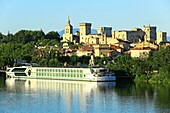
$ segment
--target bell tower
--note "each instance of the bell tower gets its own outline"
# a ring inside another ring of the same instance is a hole
[[[73,26],[71,24],[70,20],[70,16],[68,16],[67,24],[65,25],[64,29],[63,40],[61,41],[66,42],[73,42]]]
[[[68,20],[67,25],[66,23],[64,30],[66,35],[67,34],[72,34],[73,28],[73,27],[70,23],[70,16],[68,16]]]

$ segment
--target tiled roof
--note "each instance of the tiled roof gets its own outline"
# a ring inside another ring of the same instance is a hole
[[[79,50],[87,51],[92,50],[93,50],[93,46],[91,45],[86,45],[82,46]]]
[[[119,46],[117,46],[113,45],[109,48],[116,49],[123,49]]]

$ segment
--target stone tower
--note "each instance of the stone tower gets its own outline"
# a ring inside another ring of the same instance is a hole
[[[167,33],[165,32],[157,32],[157,44],[160,44],[160,42],[166,42],[167,40]]]
[[[70,23],[70,16],[68,16],[68,21],[64,28],[65,34],[72,34],[73,28],[73,27]]]
[[[85,42],[86,38],[86,35],[91,34],[91,23],[79,23],[80,31],[80,43]]]
[[[154,41],[152,42],[156,41],[156,27],[152,27],[149,25],[150,26],[146,26],[144,25],[142,29],[144,32],[144,41]]]
[[[70,23],[70,18],[68,15],[68,19],[67,23],[64,28],[63,41],[64,42],[72,42],[73,40],[73,27]]]

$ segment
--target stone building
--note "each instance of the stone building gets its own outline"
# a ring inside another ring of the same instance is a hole
[[[106,37],[111,37],[112,35],[112,27],[100,27],[97,29],[97,33],[100,34],[106,34]]]
[[[91,34],[91,25],[93,24],[89,23],[81,23],[79,24],[80,30],[80,43],[89,44],[107,44],[107,36],[110,36],[111,34],[111,28],[109,27],[102,27],[98,28],[98,33],[96,34]]]
[[[114,31],[112,33],[112,38],[115,39],[120,39],[126,41],[133,42],[131,43],[140,42],[144,40],[144,38],[143,40],[144,33],[141,29],[137,28],[133,28],[132,30],[128,30]]]
[[[157,32],[157,39],[156,43],[159,44],[161,43],[159,42],[166,42],[167,40],[167,33],[165,32]]]
[[[146,26],[144,25],[142,29],[144,32],[144,41],[150,41],[155,42],[156,40],[156,27],[152,26],[148,25],[150,26]]]
[[[79,27],[80,31],[75,34],[73,34],[73,27],[70,23],[70,19],[68,16],[68,21],[64,28],[63,40],[61,41],[65,42],[69,42],[82,43],[86,45],[89,44],[105,44],[119,46],[125,50],[129,50],[130,48],[130,44],[132,43],[134,44],[140,42],[155,42],[158,44],[163,41],[166,41],[167,36],[166,32],[160,32],[156,33],[156,27],[148,25],[149,26],[145,26],[145,25],[141,28],[133,28],[130,30],[126,30],[112,31],[112,28],[110,27],[101,27],[97,28],[97,33],[93,34],[91,32],[91,28],[92,24],[90,23],[79,23]]]
[[[62,42],[72,42],[79,43],[79,34],[77,31],[74,36],[73,31],[73,27],[70,22],[70,17],[68,17],[68,21],[64,28],[64,31],[63,38]]]
[[[91,23],[79,23],[80,31],[80,43],[84,43],[88,42],[88,38],[87,35],[91,34]]]

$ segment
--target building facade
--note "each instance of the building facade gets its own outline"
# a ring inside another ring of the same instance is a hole
[[[144,38],[144,33],[141,29],[137,28],[133,28],[133,29],[128,31],[128,30],[114,31],[112,33],[112,38],[115,39],[122,39],[120,40],[128,41],[132,43],[139,42],[143,41],[144,40],[143,36]]]
[[[142,29],[144,32],[144,41],[150,41],[155,42],[156,40],[156,27],[152,26],[148,25],[150,26],[146,26],[144,25]]]
[[[87,35],[90,34],[91,34],[91,25],[93,24],[89,23],[79,23],[80,33],[80,43],[84,43],[88,42],[88,38]]]
[[[167,33],[165,32],[157,32],[157,44],[160,44],[160,42],[166,42],[167,40]]]

